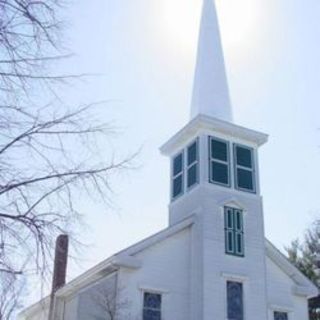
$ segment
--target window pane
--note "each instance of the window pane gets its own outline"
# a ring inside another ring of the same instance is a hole
[[[243,169],[237,169],[237,179],[238,187],[242,189],[245,189],[253,191],[254,190],[253,179],[253,173],[254,172]]]
[[[228,166],[225,164],[223,164],[211,161],[211,180],[225,185],[229,185],[229,177]]]
[[[228,253],[233,253],[235,252],[234,243],[234,235],[233,231],[227,231],[226,236],[226,248]]]
[[[161,311],[156,310],[144,309],[143,312],[143,320],[161,320]]]
[[[227,143],[225,142],[212,139],[211,142],[211,157],[222,161],[228,161],[228,150]]]
[[[236,146],[236,153],[237,165],[243,166],[248,168],[252,168],[252,150],[247,148],[239,147],[241,146]]]
[[[160,311],[161,307],[161,295],[159,294],[147,293],[147,291],[144,295],[144,307],[146,308],[159,309]]]
[[[194,143],[190,146],[189,146],[187,154],[188,154],[188,165],[189,165],[197,161],[198,155],[197,156],[198,152],[197,148],[198,150],[197,142]]]
[[[188,179],[187,184],[188,188],[189,188],[194,185],[198,182],[198,165],[196,164],[194,165],[188,169],[187,177]]]
[[[243,234],[241,233],[237,233],[236,236],[236,253],[240,255],[242,255],[244,253],[243,248]]]
[[[233,215],[233,210],[228,208],[226,211],[226,228],[231,229],[233,229],[233,224],[234,220]]]
[[[149,293],[145,292],[147,293],[144,293],[144,297],[143,320],[161,320],[161,301],[162,299],[160,294]]]
[[[173,165],[173,175],[175,176],[181,172],[182,172],[183,168],[183,155],[182,153],[180,154],[174,158]]]
[[[241,231],[242,231],[243,228],[242,221],[243,223],[242,218],[242,212],[238,210],[235,211],[236,226],[236,230]]]
[[[243,320],[243,288],[242,283],[232,282],[227,281],[227,307],[228,319],[231,320]]]
[[[288,314],[285,312],[274,312],[274,320],[288,320]]]
[[[180,176],[176,177],[173,181],[173,196],[174,198],[183,193],[183,178],[181,174]]]

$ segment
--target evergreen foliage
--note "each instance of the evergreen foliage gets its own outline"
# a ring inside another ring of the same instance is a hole
[[[291,245],[286,248],[289,260],[307,277],[315,284],[320,288],[320,220],[316,220],[312,225],[306,232],[302,241],[296,240],[292,241]],[[311,320],[320,320],[320,296],[309,300],[309,311]]]

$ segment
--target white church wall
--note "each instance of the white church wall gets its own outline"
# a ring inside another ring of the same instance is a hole
[[[112,276],[108,276],[104,279],[82,290],[78,294],[78,304],[77,313],[74,318],[72,314],[69,319],[69,317],[65,317],[64,320],[86,320],[90,319],[101,320],[109,320],[107,313],[111,310],[106,309],[103,305],[107,299],[111,306],[115,301],[114,301],[117,279],[117,275],[113,274]]]
[[[203,276],[206,280],[204,283],[204,318],[209,320],[211,315],[215,315],[218,319],[227,319],[226,285],[227,281],[243,282],[244,294],[244,306],[246,319],[255,319],[258,313],[260,319],[267,319],[265,271],[265,245],[263,225],[263,218],[260,197],[238,193],[236,198],[244,213],[244,243],[245,253],[244,257],[237,257],[225,254],[225,247],[224,213],[223,209],[224,205],[234,205],[228,192],[217,190],[212,198],[212,191],[208,191],[203,201],[203,238],[204,243],[203,254]]]
[[[306,297],[300,297],[293,294],[293,287],[295,284],[293,280],[272,261],[267,256],[267,282],[268,296],[269,318],[271,320],[273,320],[273,315],[274,311],[279,311],[288,312],[289,316],[289,320],[308,320],[308,305]]]
[[[185,320],[189,318],[189,300],[190,256],[190,229],[188,228],[153,246],[141,252],[136,255],[143,263],[141,268],[133,271],[122,268],[119,272],[119,287],[124,289],[119,296],[120,300],[128,300],[130,307],[130,319],[137,320],[142,318],[143,301],[143,295],[144,291],[153,292],[162,294],[162,320]]]
[[[294,302],[294,315],[293,320],[309,319],[308,312],[309,314],[308,308],[308,304],[307,300],[303,297],[294,296],[293,298]],[[291,320],[290,318],[289,320]]]
[[[64,320],[70,320],[77,319],[78,303],[79,302],[78,295],[75,295],[70,298],[66,299],[66,300],[64,303],[64,316],[63,314]]]

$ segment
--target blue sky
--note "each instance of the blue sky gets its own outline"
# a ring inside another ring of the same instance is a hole
[[[169,198],[169,161],[160,155],[158,148],[188,121],[200,14],[201,0],[76,0],[67,14],[68,32],[65,42],[76,55],[62,67],[67,71],[79,73],[96,73],[100,75],[69,87],[64,94],[67,100],[74,103],[107,100],[100,116],[114,125],[119,133],[111,141],[105,140],[105,156],[109,157],[114,152],[120,157],[142,149],[135,162],[137,169],[124,172],[113,178],[112,206],[107,209],[99,203],[93,203],[85,199],[78,203],[84,213],[87,228],[81,231],[81,239],[89,245],[81,250],[78,266],[71,264],[70,273],[71,277],[121,249],[167,226],[167,206]],[[313,219],[320,216],[320,106],[320,4],[318,0],[216,0],[221,29],[230,90],[236,123],[270,134],[270,142],[260,150],[260,167],[262,192],[264,199],[266,234],[280,249],[302,233]]]

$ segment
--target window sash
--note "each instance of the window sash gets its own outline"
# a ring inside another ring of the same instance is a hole
[[[172,199],[175,199],[180,196],[184,193],[184,152],[180,152],[180,153],[176,155],[173,159],[172,164]],[[174,166],[175,164],[175,160],[179,157],[181,157],[182,164],[181,167],[182,169],[174,175],[174,170],[175,170]],[[181,191],[177,193],[176,192],[175,188],[176,184],[175,185],[176,181],[180,178],[181,178]]]
[[[223,186],[230,187],[231,185],[230,180],[231,182],[230,175],[230,149],[229,142],[224,140],[213,137],[209,137],[209,182],[215,184]],[[223,160],[213,157],[212,152],[212,147],[213,149],[212,142],[214,141],[218,141],[216,142],[224,143],[226,147],[226,150],[227,160]],[[223,165],[226,167],[227,179],[227,183],[214,179],[213,174],[213,166],[214,164],[218,164]]]
[[[230,320],[243,320],[244,316],[244,302],[243,287],[243,283],[239,282],[231,281],[227,281],[226,287],[227,291],[227,319]]]
[[[235,185],[236,189],[242,191],[256,193],[256,181],[254,155],[254,151],[252,148],[245,146],[237,144],[234,144],[234,149],[233,147],[234,153],[234,165]],[[251,157],[251,167],[240,165],[238,164],[237,153],[237,148],[242,148],[247,150],[250,151]],[[239,185],[239,174],[240,170],[251,174],[251,180],[252,188],[248,188],[240,186]]]
[[[193,187],[195,185],[199,183],[199,140],[197,139],[187,147],[187,169],[186,167],[187,175],[187,189],[189,189]],[[189,153],[190,149],[194,147],[195,145],[196,151],[196,156],[194,160],[195,161],[190,162],[189,155]],[[191,170],[195,170],[195,180],[193,181],[189,180],[191,179]]]
[[[162,299],[162,298],[161,294],[159,294],[146,292],[144,293],[143,310],[143,320],[146,320],[161,319]],[[157,296],[157,297],[159,301],[159,307],[155,307],[153,306],[147,305],[147,296]]]
[[[289,319],[288,314],[289,313],[285,312],[275,311],[274,314],[274,320],[287,320]]]

